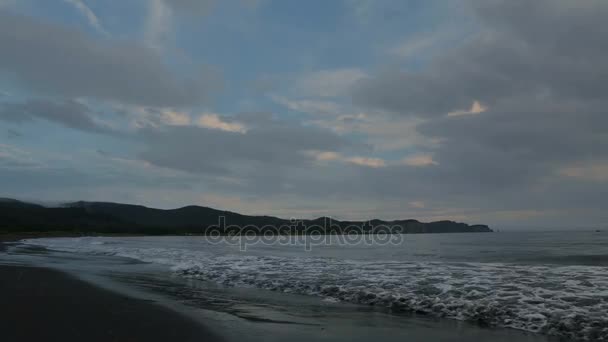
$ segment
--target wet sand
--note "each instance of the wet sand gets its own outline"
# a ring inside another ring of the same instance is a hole
[[[79,260],[58,258],[54,261],[67,262],[60,270],[45,268],[46,264],[29,259],[26,263],[18,260],[19,265],[30,264],[44,267],[2,266],[3,261],[11,262],[13,255],[2,261],[3,240],[8,243],[20,240],[21,236],[4,239],[0,236],[0,316],[0,341],[26,341],[49,340],[78,341],[295,341],[426,341],[462,342],[467,341],[511,341],[544,342],[565,340],[508,329],[486,329],[465,323],[449,320],[431,320],[389,315],[361,306],[348,305],[336,307],[318,304],[316,299],[247,289],[219,289],[193,284],[191,280],[169,279],[160,274],[150,273],[153,277],[146,281],[144,274],[123,269],[120,274],[126,279],[111,279],[110,286],[97,278],[82,280],[71,275],[90,274],[99,264],[94,256]],[[133,289],[144,285],[144,296],[139,290],[131,291],[112,283],[117,280]],[[166,301],[178,303],[196,303],[195,307],[168,306]],[[52,254],[35,254],[35,258],[54,260]],[[288,320],[290,324],[282,324],[280,320]],[[116,264],[116,270],[120,270],[121,264]],[[152,289],[148,292],[146,284]]]
[[[0,302],[2,306],[0,313],[0,340],[5,341],[174,341],[217,341],[220,340],[207,329],[189,318],[153,303],[127,297],[101,289],[58,271],[44,268],[9,266],[0,266]]]

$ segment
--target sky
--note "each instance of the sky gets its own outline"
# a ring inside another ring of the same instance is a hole
[[[165,209],[193,204],[246,213],[305,218],[331,216],[338,219],[411,218],[427,221],[448,219],[497,227],[568,228],[608,226],[608,25],[608,2],[604,0],[465,0],[443,1],[413,0],[124,0],[0,0],[0,196],[54,203],[77,200],[135,203]]]

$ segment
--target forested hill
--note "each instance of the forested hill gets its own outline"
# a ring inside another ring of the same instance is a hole
[[[176,209],[164,210],[137,205],[101,202],[74,202],[55,207],[46,207],[41,205],[4,198],[0,200],[0,232],[40,232],[63,231],[61,232],[148,234],[160,235],[167,234],[204,234],[211,228],[217,229],[222,216],[227,226],[238,227],[258,227],[263,231],[265,226],[279,227],[294,226],[291,220],[268,216],[251,216],[199,206],[188,206]],[[309,227],[314,226],[321,229],[323,233],[336,233],[350,227],[359,227],[363,230],[381,226],[399,227],[401,233],[451,233],[474,232],[493,232],[487,225],[471,225],[450,221],[441,221],[425,223],[410,219],[389,221],[373,220],[368,222],[331,220],[327,218],[320,218],[313,220],[302,220],[301,227]]]

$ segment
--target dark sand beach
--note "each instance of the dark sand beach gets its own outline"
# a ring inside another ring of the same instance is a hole
[[[385,341],[423,341],[434,340],[459,342],[475,340],[484,341],[526,341],[530,342],[565,341],[569,340],[508,329],[482,327],[472,323],[429,317],[393,314],[365,305],[328,302],[312,296],[293,295],[248,288],[219,287],[166,273],[167,269],[153,263],[141,263],[133,259],[60,252],[32,246],[19,241],[23,236],[0,236],[0,303],[3,309],[0,314],[0,341],[26,341],[49,340],[74,341],[298,341],[367,341],[379,339]],[[163,240],[163,245],[171,246],[172,239],[177,239],[179,247],[186,248],[191,238],[174,237]],[[116,248],[115,244],[100,244],[90,239],[79,241],[87,246]],[[145,238],[124,240],[134,242]]]
[[[61,272],[44,268],[9,266],[0,266],[0,302],[2,306],[0,313],[0,340],[5,341],[119,341],[215,341],[220,340],[199,324],[184,316],[153,303],[127,297],[101,289]]]

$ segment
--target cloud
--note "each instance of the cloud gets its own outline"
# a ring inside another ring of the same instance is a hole
[[[114,134],[118,134],[109,127],[95,120],[89,107],[77,101],[72,100],[68,101],[62,101],[40,100],[35,99],[19,103],[6,103],[0,104],[0,120],[19,123],[36,119],[41,119],[71,128],[93,133]]]
[[[44,149],[23,149],[11,152],[15,155],[16,162],[8,164],[3,162],[3,158],[0,156],[0,177],[4,182],[3,191],[7,196],[34,200],[70,201],[82,199],[115,201],[152,204],[155,197],[144,196],[152,193],[166,199],[179,193],[195,192],[200,180],[186,173],[168,169],[155,167],[144,162],[117,156],[110,153],[101,154],[96,151],[79,148],[71,149],[68,153],[64,151],[60,152]],[[0,146],[0,155],[6,150],[4,146]]]
[[[315,114],[322,114],[336,115],[340,113],[341,109],[339,105],[334,102],[322,100],[300,99],[289,99],[283,96],[280,96],[275,94],[271,94],[270,97],[273,101],[291,110],[304,113]]]
[[[513,219],[513,215],[501,216],[500,212],[523,213],[533,207],[539,221],[563,224],[564,216],[549,213],[585,211],[585,222],[599,222],[601,206],[597,203],[606,189],[604,164],[608,157],[608,115],[608,100],[600,94],[608,88],[608,48],[599,42],[608,40],[608,30],[601,24],[608,11],[608,3],[600,1],[571,2],[567,1],[497,1],[469,1],[480,26],[479,31],[460,46],[446,48],[428,63],[415,69],[385,69],[357,82],[352,97],[356,104],[364,106],[367,113],[390,112],[395,121],[405,118],[417,119],[415,131],[434,143],[423,148],[433,157],[415,158],[401,167],[389,164],[386,168],[373,169],[375,190],[387,196],[398,196],[397,191],[421,197],[468,206],[467,215],[473,217],[494,217],[496,221]],[[430,165],[434,167],[410,167],[414,165]]]
[[[193,124],[192,119],[190,114],[184,111],[168,108],[160,108],[137,106],[114,105],[114,110],[130,120],[131,128],[136,129],[140,129],[144,127],[153,127],[158,128],[165,125],[172,126],[187,126]]]
[[[347,8],[359,24],[370,26],[386,25],[389,22],[401,20],[410,9],[404,9],[403,2],[399,0],[378,1],[372,0],[345,0],[344,2]]]
[[[148,0],[148,14],[146,22],[145,38],[147,45],[155,49],[160,50],[168,39],[172,29],[172,9],[166,4],[164,0]]]
[[[0,0],[0,9],[4,8],[13,7],[16,3],[17,0]]]
[[[308,73],[297,72],[264,81],[252,96],[264,95],[290,111],[282,120],[264,110],[268,98],[239,98],[240,89],[221,100],[220,108],[249,100],[254,112],[220,115],[209,103],[209,93],[217,88],[210,76],[182,64],[167,44],[188,25],[180,26],[183,20],[208,13],[205,2],[154,0],[144,3],[149,12],[144,13],[148,45],[81,32],[52,22],[0,12],[0,71],[14,88],[0,110],[0,119],[15,127],[21,122],[43,120],[87,132],[112,133],[102,119],[106,107],[124,113],[122,120],[136,123],[129,130],[131,137],[114,145],[97,146],[98,139],[82,142],[95,152],[95,157],[71,161],[31,155],[0,151],[0,176],[10,193],[38,193],[47,185],[46,196],[90,197],[172,205],[200,200],[261,213],[336,214],[356,218],[453,218],[484,223],[525,222],[566,225],[604,222],[607,218],[605,201],[608,152],[608,101],[604,92],[608,89],[608,30],[604,24],[608,13],[606,1],[567,1],[471,0],[459,10],[470,10],[479,31],[462,41],[427,36],[403,42],[403,32],[396,30],[369,45],[374,60],[360,68],[325,63],[310,66],[311,56],[303,58]],[[356,11],[367,20],[360,43],[378,36],[375,29],[391,11],[403,7],[403,2],[380,3],[359,0]],[[224,55],[213,46],[224,41],[218,35],[205,47],[212,58]],[[205,52],[181,45],[194,58]],[[256,76],[238,72],[244,84]],[[399,43],[387,54],[387,40]],[[331,37],[324,37],[321,48],[333,42]],[[365,55],[347,62],[368,61]],[[27,95],[39,100],[15,100]],[[404,29],[395,23],[385,28]],[[179,77],[187,71],[192,79]]]
[[[596,182],[608,182],[608,162],[602,161],[598,161],[596,162],[587,163],[584,165],[577,165],[564,167],[559,170],[559,174],[563,176],[573,178],[578,180]]]
[[[197,121],[197,125],[201,127],[235,133],[239,133],[243,134],[247,132],[246,126],[241,123],[237,122],[230,122],[224,121],[216,114],[204,114],[199,117]]]
[[[44,165],[38,161],[33,157],[31,153],[18,147],[11,145],[4,144],[0,144],[0,169],[8,169],[13,170],[38,168]]]
[[[171,7],[174,11],[181,12],[185,14],[194,15],[205,15],[209,13],[215,2],[215,0],[163,0],[167,6]]]
[[[12,129],[7,129],[6,134],[8,138],[13,139],[19,138],[23,137],[23,133],[20,132]]]
[[[543,184],[561,165],[587,159],[604,158],[608,140],[603,132],[607,127],[606,110],[608,102],[601,94],[608,86],[608,48],[598,42],[608,40],[608,30],[600,23],[608,13],[608,3],[597,1],[571,3],[567,1],[470,1],[481,26],[480,33],[461,46],[449,49],[419,70],[382,72],[360,81],[353,95],[358,103],[376,110],[387,110],[397,117],[416,117],[423,121],[416,126],[418,133],[441,142],[434,150],[434,156],[443,163],[434,170],[454,188],[472,186],[489,191],[507,187],[525,189],[533,184]]]
[[[356,165],[377,168],[385,167],[386,166],[386,162],[382,159],[378,158],[356,157],[351,157],[343,159],[345,160],[345,161]]]
[[[339,153],[331,151],[320,151],[318,152],[314,152],[312,153],[317,161],[332,161],[339,160],[343,158]]]
[[[348,157],[338,152],[332,151],[307,151],[306,154],[312,156],[317,162],[333,162],[338,161],[344,163],[375,168],[382,168],[390,166],[396,166],[405,165],[415,167],[426,167],[435,165],[439,165],[439,163],[435,161],[431,155],[415,155],[404,159],[400,161],[388,161],[382,158],[355,156]]]
[[[468,115],[475,115],[480,114],[488,110],[488,108],[479,103],[476,99],[469,110],[460,110],[452,112],[450,112],[446,115],[449,117]]]
[[[401,115],[432,116],[442,115],[469,107],[475,100],[489,107],[504,101],[528,96],[559,100],[574,99],[598,100],[602,97],[600,89],[605,89],[608,70],[605,61],[608,51],[600,42],[604,41],[608,33],[604,28],[597,29],[608,12],[608,4],[598,1],[590,1],[575,5],[562,1],[550,1],[540,0],[532,4],[521,1],[471,1],[474,13],[481,24],[480,33],[469,39],[467,43],[440,54],[421,70],[388,70],[360,81],[353,97],[356,102],[362,105],[391,111]]]
[[[434,160],[433,159],[432,155],[415,155],[406,158],[403,160],[403,164],[406,165],[416,167],[424,167],[436,165],[440,164]]]
[[[408,40],[400,44],[389,49],[389,53],[403,58],[408,58],[414,56],[427,49],[435,45],[437,39],[434,37],[425,36],[427,37],[419,37],[414,39]]]
[[[0,47],[3,52],[0,56],[0,71],[12,76],[24,87],[30,90],[48,95],[71,98],[86,97],[132,104],[166,107],[176,107],[200,104],[214,87],[215,82],[209,79],[202,71],[199,75],[195,72],[192,79],[180,79],[164,64],[161,58],[155,51],[132,42],[128,42],[96,39],[84,33],[65,26],[41,20],[0,11]]]
[[[335,97],[347,94],[352,86],[358,81],[366,77],[366,73],[362,70],[357,68],[346,68],[344,69],[336,69],[322,70],[309,73],[304,76],[297,81],[296,86],[297,92],[306,96]]]
[[[190,126],[227,132],[245,134],[248,129],[246,124],[229,117],[220,115],[213,113],[191,114],[192,111],[189,112],[172,109],[136,107],[125,107],[121,110],[131,118],[133,128],[137,130],[147,128],[161,129],[164,126]]]
[[[277,120],[250,121],[247,128],[236,121],[228,122],[216,115],[206,115],[202,123],[197,121],[197,126],[169,126],[161,128],[145,127],[138,131],[138,136],[146,145],[146,149],[140,153],[140,157],[156,165],[196,173],[230,176],[238,178],[261,177],[268,175],[286,172],[295,167],[305,167],[310,159],[302,157],[307,150],[337,150],[349,145],[347,141],[325,130]]]
[[[380,158],[360,157],[362,156],[345,157],[340,153],[332,151],[316,151],[306,151],[306,154],[312,156],[316,160],[320,162],[324,162],[339,161],[339,162],[361,166],[376,168],[385,167],[387,164],[385,160]]]
[[[145,27],[145,39],[148,46],[158,50],[162,50],[166,43],[170,40],[174,30],[174,18],[177,14],[196,17],[202,16],[209,13],[215,2],[214,0],[148,0],[147,15]]]
[[[191,124],[191,116],[186,113],[176,111],[172,110],[161,110],[161,119],[165,124],[169,125],[182,126],[186,126]]]
[[[89,24],[95,29],[99,32],[104,35],[108,34],[101,24],[99,19],[95,13],[81,0],[63,0],[67,3],[75,7],[81,14],[85,16]]]
[[[422,201],[412,201],[408,203],[409,206],[413,208],[420,209],[424,209],[426,206],[424,202]]]
[[[443,46],[447,45],[451,41],[463,38],[458,35],[463,35],[446,28],[445,28],[440,31],[425,33],[421,33],[410,37],[390,47],[387,51],[388,54],[402,59],[407,60],[425,55],[424,57],[428,58],[429,52],[440,49]]]
[[[382,113],[359,113],[355,114],[345,114],[332,117],[326,117],[316,118],[308,123],[321,127],[330,129],[340,135],[354,134],[358,135],[377,151],[397,151],[405,149],[433,148],[438,145],[437,139],[431,137],[427,137],[418,132],[417,127],[424,121],[417,118],[397,118],[388,116]]]

